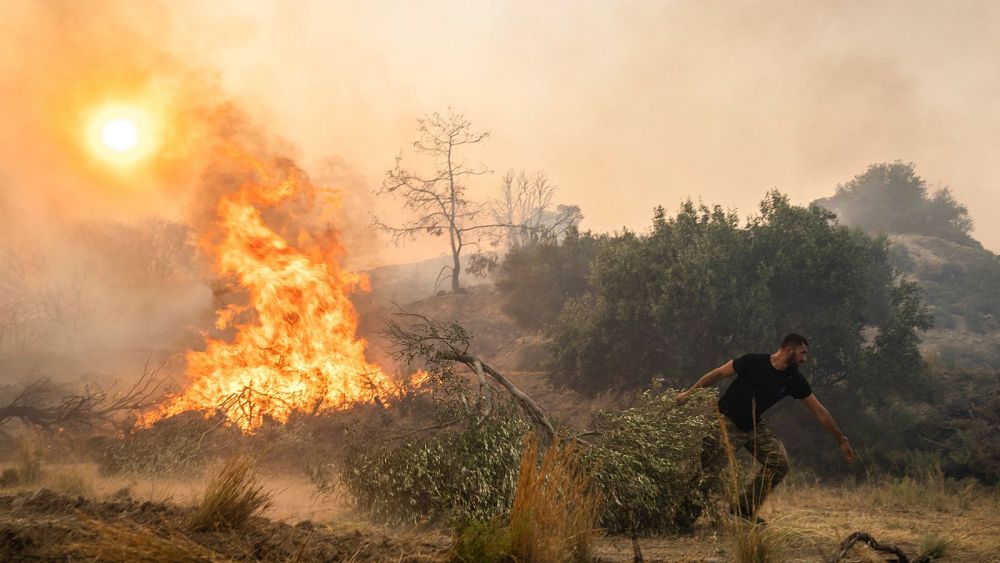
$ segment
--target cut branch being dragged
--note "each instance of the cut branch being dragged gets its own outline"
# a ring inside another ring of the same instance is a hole
[[[482,397],[482,385],[486,376],[506,390],[518,403],[541,432],[545,443],[550,444],[555,437],[555,430],[546,413],[537,403],[500,372],[480,358],[469,353],[471,337],[463,327],[455,322],[443,324],[420,314],[401,311],[394,318],[387,321],[382,333],[394,346],[398,358],[407,362],[419,359],[428,364],[431,372],[438,371],[447,364],[457,363],[467,366],[480,382],[479,396]]]

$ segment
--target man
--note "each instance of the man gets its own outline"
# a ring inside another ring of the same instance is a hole
[[[724,415],[725,429],[729,443],[734,450],[745,446],[762,465],[733,510],[740,517],[756,522],[764,522],[755,514],[766,496],[788,474],[789,464],[784,446],[760,419],[761,415],[778,401],[788,395],[800,400],[826,430],[835,438],[846,461],[852,463],[856,453],[827,410],[814,395],[808,382],[798,370],[798,366],[806,362],[808,357],[808,341],[802,336],[792,333],[785,337],[777,351],[771,354],[747,354],[726,363],[705,374],[690,388],[677,394],[677,402],[685,402],[694,389],[706,387],[736,375],[736,378],[719,401],[718,410]],[[707,470],[720,471],[727,457],[724,449],[719,447],[709,462]]]

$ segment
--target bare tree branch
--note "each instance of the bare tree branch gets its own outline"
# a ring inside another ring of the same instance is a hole
[[[433,364],[447,362],[459,363],[468,367],[478,377],[483,379],[486,374],[496,383],[503,387],[518,403],[543,433],[546,445],[555,438],[555,431],[546,413],[537,403],[497,370],[481,359],[469,353],[470,336],[461,325],[454,323],[444,325],[419,314],[401,311],[395,315],[399,319],[407,321],[405,325],[399,320],[390,319],[381,333],[393,343],[400,358],[409,361],[419,357]]]
[[[158,369],[150,369],[148,362],[142,375],[135,383],[121,392],[116,393],[114,385],[106,389],[88,385],[82,393],[61,396],[56,386],[47,378],[37,380],[27,386],[5,406],[0,407],[0,426],[15,419],[27,425],[44,430],[53,430],[70,427],[85,427],[90,428],[109,423],[117,414],[137,412],[151,406],[161,383],[158,379]]]

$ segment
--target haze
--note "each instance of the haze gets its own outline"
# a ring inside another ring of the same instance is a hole
[[[993,2],[839,2],[835,3],[575,2],[230,2],[143,3],[141,7],[120,3],[9,3],[0,41],[0,98],[14,115],[51,75],[39,69],[68,62],[85,66],[116,53],[138,61],[139,53],[156,51],[143,64],[165,59],[215,76],[222,94],[249,113],[251,120],[290,147],[309,172],[347,191],[354,210],[350,231],[364,231],[367,212],[394,213],[394,207],[369,196],[400,150],[410,146],[418,116],[451,107],[493,134],[482,150],[471,156],[498,172],[472,188],[481,198],[495,193],[504,169],[543,170],[559,188],[558,201],[582,206],[585,229],[646,229],[656,204],[672,209],[688,197],[752,213],[766,190],[777,187],[799,204],[832,194],[835,188],[876,161],[911,160],[932,186],[949,186],[975,219],[975,236],[993,251],[1000,250],[1000,224],[991,217],[1000,202],[1000,65],[1000,5]],[[54,171],[40,162],[43,137],[24,130],[36,123],[26,118],[1,136],[6,158],[0,169],[7,210],[28,205],[22,195],[13,204],[9,193],[36,190]],[[445,248],[437,239],[398,249],[368,242],[372,235],[356,234],[349,265],[363,267],[436,255]],[[69,37],[86,37],[91,44],[115,46],[94,51],[78,62]],[[152,212],[142,205],[100,206],[101,211],[123,218]],[[52,198],[41,198],[30,205],[52,205]]]

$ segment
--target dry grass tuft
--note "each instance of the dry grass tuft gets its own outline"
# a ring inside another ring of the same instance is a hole
[[[768,563],[785,561],[785,549],[788,542],[789,534],[767,525],[738,521],[733,526],[732,532],[733,536],[734,559],[740,563]]]
[[[513,505],[509,530],[512,555],[519,561],[527,563],[536,562],[589,561],[593,550],[594,531],[599,513],[599,501],[589,473],[581,460],[579,449],[575,443],[554,444],[545,451],[540,464],[537,463],[539,444],[537,438],[532,436],[526,442],[520,465],[520,472]]]
[[[113,562],[124,562],[139,561],[158,563],[184,562],[185,563],[226,561],[224,557],[176,532],[172,532],[165,538],[145,527],[132,523],[109,525],[93,519],[86,519],[85,525],[91,537],[89,541],[70,544],[68,549],[88,559]]]
[[[30,485],[37,484],[41,478],[44,453],[44,447],[40,439],[37,435],[29,435],[20,441],[17,453],[17,464],[18,484],[23,485]]]
[[[730,527],[735,561],[742,563],[769,563],[783,561],[785,550],[790,534],[784,531],[779,531],[762,523],[753,523],[736,516]],[[725,420],[719,414],[720,437],[727,456],[727,475],[726,490],[734,511],[739,510],[740,496],[745,479],[741,474],[741,468],[728,437]],[[764,491],[758,491],[759,495]]]
[[[208,485],[201,501],[187,522],[189,529],[196,530],[235,529],[244,526],[252,517],[262,514],[271,504],[272,494],[263,490],[258,474],[253,465],[253,460],[246,456],[239,456],[226,463],[220,472]]]
[[[927,557],[933,559],[943,558],[950,550],[955,541],[953,537],[936,532],[931,532],[921,537],[919,542],[918,549],[920,557]]]

